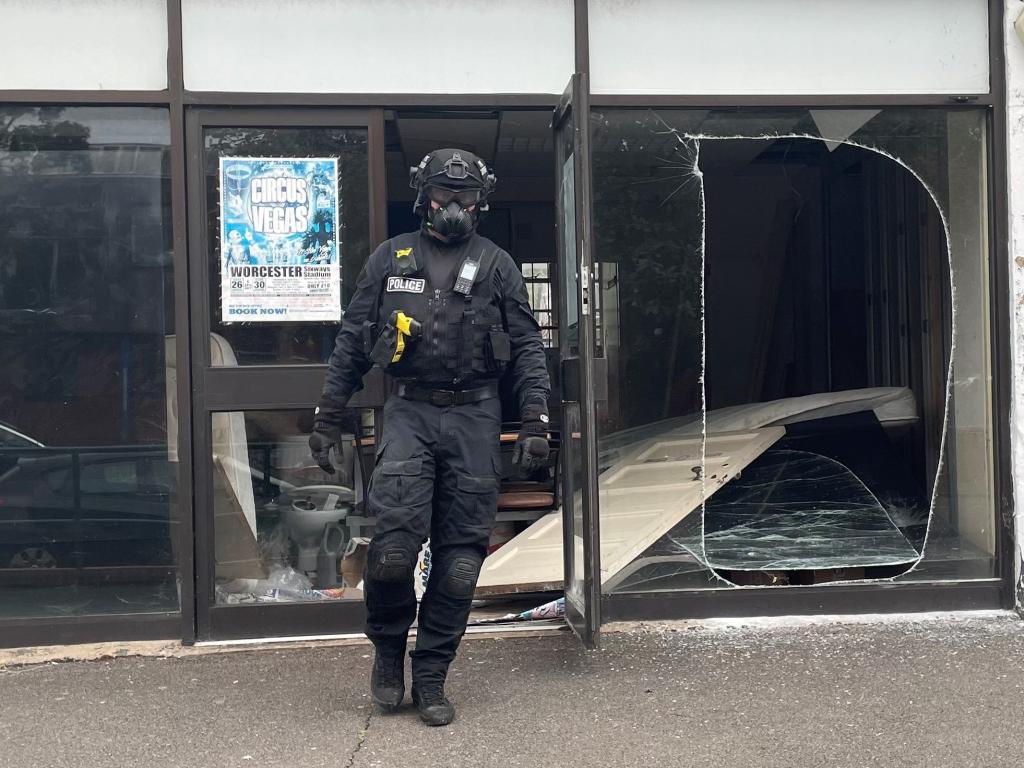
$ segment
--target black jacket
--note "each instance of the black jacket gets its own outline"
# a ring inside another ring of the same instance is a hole
[[[512,257],[489,240],[475,233],[458,251],[483,255],[469,301],[453,290],[453,285],[431,286],[425,265],[429,259],[449,256],[441,251],[448,248],[421,231],[386,240],[371,255],[358,278],[356,291],[347,308],[329,363],[322,400],[336,408],[344,407],[351,395],[362,388],[362,378],[372,364],[368,353],[394,309],[401,309],[424,325],[423,337],[410,344],[399,363],[385,369],[394,377],[437,388],[466,388],[498,377],[507,370],[521,410],[526,403],[546,404],[550,389],[545,356],[538,325],[530,307],[524,280]]]

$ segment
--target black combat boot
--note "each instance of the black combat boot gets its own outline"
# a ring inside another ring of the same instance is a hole
[[[455,716],[455,708],[445,696],[443,683],[432,683],[414,684],[412,690],[412,699],[418,710],[421,720],[429,726],[445,726],[452,722]]]
[[[404,651],[397,652],[378,648],[375,653],[374,663],[371,678],[371,697],[374,703],[384,710],[390,712],[395,711],[401,704],[405,694],[404,673]]]

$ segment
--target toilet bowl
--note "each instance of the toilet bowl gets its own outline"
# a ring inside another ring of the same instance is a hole
[[[317,558],[326,525],[344,520],[353,508],[354,495],[351,489],[341,486],[324,485],[302,487],[289,491],[282,507],[282,521],[298,552],[297,570],[310,575],[317,571]]]

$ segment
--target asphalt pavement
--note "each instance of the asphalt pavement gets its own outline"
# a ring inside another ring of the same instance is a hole
[[[410,704],[393,716],[375,712],[365,690],[371,658],[367,646],[256,650],[176,658],[131,657],[13,667],[0,671],[0,766],[196,768],[423,766],[648,766],[886,766],[944,768],[1011,765],[1024,757],[1024,624],[1015,615],[960,615],[948,617],[902,617],[873,621],[739,621],[635,626],[606,635],[600,651],[581,651],[567,632],[535,637],[466,640],[448,686],[459,715],[449,728],[430,729],[420,723]]]

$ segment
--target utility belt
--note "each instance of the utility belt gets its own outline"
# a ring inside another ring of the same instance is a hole
[[[394,390],[396,395],[404,399],[430,403],[438,407],[447,407],[475,403],[494,398],[499,397],[499,386],[496,380],[478,387],[456,390],[436,389],[405,382],[399,382]]]

